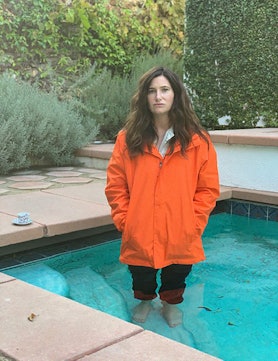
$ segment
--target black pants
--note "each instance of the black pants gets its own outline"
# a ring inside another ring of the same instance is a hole
[[[183,302],[183,294],[186,286],[185,279],[189,274],[192,268],[192,265],[187,265],[173,264],[161,269],[161,286],[158,291],[161,300],[168,302],[166,303],[175,304]],[[151,300],[157,297],[156,290],[158,286],[157,281],[157,275],[158,269],[154,269],[150,267],[138,266],[129,266],[129,270],[131,273],[133,281],[133,285],[134,297],[141,300]]]

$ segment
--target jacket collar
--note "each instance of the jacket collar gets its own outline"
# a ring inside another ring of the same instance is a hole
[[[200,145],[201,141],[200,137],[196,134],[195,133],[192,137],[191,141],[186,149],[187,150],[196,147]],[[144,150],[146,153],[150,153],[155,155],[159,155],[161,158],[161,155],[156,147],[153,145],[151,150],[150,152],[147,146],[146,146]],[[167,140],[167,141],[171,139],[174,134],[173,129],[171,128],[169,128],[165,135],[165,138],[167,135]],[[181,150],[181,146],[179,142],[176,142],[173,153],[180,152]],[[168,136],[167,134],[169,132]],[[172,129],[172,134],[171,132]],[[166,154],[167,156],[167,151]]]

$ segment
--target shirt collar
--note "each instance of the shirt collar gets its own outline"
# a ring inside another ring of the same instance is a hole
[[[164,142],[168,142],[174,135],[173,127],[170,127],[166,132],[164,137],[163,142],[166,141]]]
[[[161,144],[158,150],[159,150],[159,153],[163,156],[165,156],[166,153],[168,148],[168,142],[174,135],[173,127],[170,127],[166,132],[163,139]]]

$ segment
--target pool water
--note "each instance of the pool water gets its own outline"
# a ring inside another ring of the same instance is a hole
[[[184,302],[180,306],[184,315],[183,324],[175,328],[169,328],[160,314],[161,305],[159,299],[154,300],[152,310],[145,324],[144,328],[198,349],[227,361],[253,361],[278,360],[278,222],[256,220],[245,217],[222,213],[211,216],[203,238],[207,260],[194,266],[188,279]],[[87,305],[131,322],[131,310],[139,301],[134,300],[131,288],[131,278],[126,265],[120,264],[118,260],[120,245],[120,239],[96,246],[46,259],[42,261],[6,270],[4,272],[31,283],[68,297]]]

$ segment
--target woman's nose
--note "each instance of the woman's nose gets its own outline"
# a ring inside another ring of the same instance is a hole
[[[161,93],[162,92],[158,91],[156,93],[156,100],[160,100],[161,98]]]

